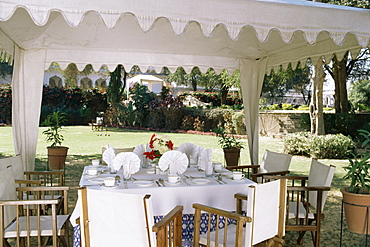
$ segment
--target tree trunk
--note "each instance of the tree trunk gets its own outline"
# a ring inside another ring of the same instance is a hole
[[[324,119],[323,114],[323,86],[325,79],[325,74],[324,72],[322,59],[320,59],[315,67],[315,73],[314,82],[315,80],[317,85],[316,90],[316,98],[317,112],[316,129],[315,133],[318,135],[325,135]]]
[[[347,66],[346,68],[348,54],[346,54],[342,60],[338,62],[338,58],[336,57],[333,58],[333,78],[335,82],[335,109],[336,113],[348,113],[349,109],[349,105],[348,100],[346,83],[347,79]]]
[[[317,63],[314,67],[313,82],[313,89],[312,98],[310,106],[311,129],[311,133],[313,134],[320,135],[324,135],[325,133],[323,113],[323,85],[325,78],[325,74],[323,68],[323,63],[322,59],[319,59]]]

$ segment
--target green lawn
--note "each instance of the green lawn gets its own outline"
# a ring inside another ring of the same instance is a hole
[[[71,188],[71,196],[70,203],[72,208],[76,199],[76,190],[78,187],[78,181],[84,166],[90,164],[91,159],[101,158],[101,148],[109,143],[114,147],[133,147],[140,144],[148,142],[150,137],[153,132],[147,131],[140,131],[112,128],[107,131],[92,132],[90,127],[86,126],[71,126],[65,128],[64,136],[65,140],[64,145],[70,148],[67,160],[66,173],[66,179],[67,183]],[[343,166],[348,164],[348,160],[319,160],[327,165],[333,165],[337,167],[331,191],[330,191],[325,210],[325,217],[322,228],[322,246],[339,246],[341,195],[339,191],[346,183],[342,178],[344,174]],[[190,142],[204,147],[213,149],[213,161],[224,162],[222,149],[218,146],[216,136],[172,133],[166,133],[177,146],[185,142]],[[0,149],[0,156],[9,156],[14,155],[14,151],[11,127],[0,127],[0,136],[1,140]],[[267,137],[260,137],[259,161],[262,159],[263,153],[266,149],[273,151],[283,152],[283,143],[281,139],[275,139]],[[40,128],[38,142],[36,160],[36,165],[37,169],[45,169],[47,161],[47,154],[45,138],[41,133],[45,128]],[[291,165],[291,169],[292,174],[308,175],[310,164],[310,159],[306,157],[294,156]],[[363,246],[360,242],[365,238],[360,235],[345,232],[342,246]],[[242,164],[250,164],[247,140],[243,139],[246,148],[242,150],[241,159]],[[295,246],[294,240],[296,233],[288,232],[286,239],[286,246]],[[304,246],[312,246],[310,239],[310,234],[306,234],[304,242]]]

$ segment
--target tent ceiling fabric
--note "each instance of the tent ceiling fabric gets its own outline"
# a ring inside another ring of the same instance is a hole
[[[111,72],[120,63],[128,70],[134,65],[139,65],[143,71],[151,66],[159,72],[165,65],[172,71],[181,66],[188,72],[197,65],[204,73],[209,67],[219,72],[224,68],[230,72],[240,69],[247,132],[251,163],[258,164],[258,101],[266,71],[281,65],[285,67],[290,63],[304,62],[310,57],[314,64],[323,55],[328,63],[333,54],[337,54],[339,58],[349,49],[354,55],[362,48],[369,46],[370,38],[370,10],[332,5],[300,0],[139,0],[111,0],[107,1],[95,0],[0,0],[0,59],[14,59],[13,85],[18,87],[13,96],[13,122],[15,151],[21,153],[27,169],[32,170],[36,151],[37,139],[33,135],[38,127],[38,121],[30,121],[39,115],[39,105],[41,108],[41,95],[25,93],[28,85],[37,88],[42,88],[43,69],[47,69],[52,62],[57,62],[63,69],[70,63],[75,63],[81,71],[88,64],[92,64],[95,70],[106,64]],[[30,105],[37,110],[31,114],[29,110]]]
[[[257,59],[268,57],[267,69],[290,63],[303,62],[308,58],[316,60],[322,55],[329,59],[335,52],[342,56],[347,49],[356,52],[360,49],[369,45],[370,29],[370,15],[367,9],[352,8],[298,0],[267,0],[263,1],[253,0],[234,0],[230,1],[210,0],[178,0],[174,2],[169,0],[153,1],[149,0],[131,1],[111,0],[103,4],[99,1],[85,0],[73,1],[25,0],[0,1],[0,37],[4,36],[23,49],[47,49],[45,68],[48,68],[51,62],[58,62],[63,69],[73,61],[81,71],[90,62],[96,71],[105,63],[111,72],[119,64],[123,64],[127,70],[138,64],[143,70],[152,65],[159,72],[164,65],[173,71],[181,65],[187,72],[197,65],[203,72],[211,67],[218,71],[225,69],[232,71],[239,68],[238,58]],[[0,46],[8,57],[13,57],[13,50],[8,43]]]

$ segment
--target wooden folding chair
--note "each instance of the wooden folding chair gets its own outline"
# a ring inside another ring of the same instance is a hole
[[[238,200],[248,198],[246,216],[239,213],[234,213],[199,204],[192,204],[195,209],[194,222],[194,241],[193,246],[197,247],[201,244],[203,246],[233,246],[237,247],[246,246],[246,247],[253,246],[263,242],[268,246],[281,246],[284,242],[282,238],[284,235],[286,195],[286,180],[282,179],[267,183],[248,187],[248,196],[237,196]],[[208,216],[208,220],[207,224],[208,228],[207,233],[200,235],[200,228],[202,212],[206,212]],[[215,224],[215,230],[211,231],[212,219]],[[224,228],[219,229],[218,225],[224,225]],[[233,222],[228,221],[233,220]]]
[[[34,246],[34,242],[30,242],[32,237],[37,237],[38,246],[41,246],[41,237],[48,237],[47,239],[53,236],[58,236],[58,240],[65,246],[67,246],[68,236],[68,224],[65,224],[69,217],[68,212],[68,194],[67,196],[68,187],[25,187],[15,188],[14,177],[12,166],[7,166],[9,168],[0,170],[0,204],[1,218],[0,227],[1,233],[0,247],[7,243],[7,239],[14,238],[17,243],[22,242],[22,245],[30,246]],[[57,221],[57,228],[54,227],[53,219]],[[57,246],[57,242],[53,240],[53,246]],[[17,200],[16,192],[21,200]],[[33,198],[29,201],[27,197]],[[59,199],[55,199],[57,196]]]
[[[0,201],[0,247],[6,246],[10,246],[8,243],[8,239],[15,239],[16,246],[35,246],[35,242],[32,242],[31,238],[37,238],[37,246],[45,246],[46,244],[50,245],[48,240],[51,239],[53,247],[60,246],[60,242],[64,246],[68,246],[64,236],[68,230],[63,229],[67,222],[69,215],[57,215],[57,208],[58,200],[9,200],[7,201]],[[16,216],[10,225],[6,226],[4,220],[4,207],[16,207]],[[42,207],[46,207],[47,206],[51,208],[51,215],[43,215]]]
[[[320,245],[320,240],[321,222],[324,217],[323,211],[328,192],[330,188],[336,167],[327,165],[321,163],[314,159],[311,159],[311,166],[309,176],[265,176],[267,180],[284,178],[288,180],[287,206],[286,225],[286,231],[298,231],[299,235],[297,240],[297,244],[302,245],[304,236],[307,231],[311,232],[312,239],[314,246],[319,247]]]
[[[292,155],[283,153],[274,152],[267,150],[266,150],[260,165],[258,173],[256,173],[252,174],[252,180],[261,183],[265,182],[264,176],[280,175],[283,176],[289,173],[289,169],[291,161]]]
[[[79,188],[78,194],[81,212],[80,220],[81,228],[81,247],[108,246],[113,246],[119,243],[128,243],[132,246],[139,247],[156,247],[154,246],[163,247],[168,246],[177,247],[181,247],[182,241],[182,206],[177,206],[172,210],[158,223],[154,224],[154,217],[152,211],[152,204],[150,195],[127,194],[118,192],[117,193],[91,189]],[[115,202],[112,205],[113,198]],[[106,212],[115,212],[114,214]]]

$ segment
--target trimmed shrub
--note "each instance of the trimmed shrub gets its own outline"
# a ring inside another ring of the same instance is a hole
[[[243,112],[235,112],[232,117],[232,120],[234,128],[236,134],[241,135],[246,135],[245,117]]]
[[[319,136],[313,135],[307,132],[300,132],[295,134],[289,135],[284,138],[284,152],[294,155],[303,155],[318,159],[342,159],[348,157],[349,153],[354,147],[354,143],[351,138],[343,135],[344,134],[326,135]]]
[[[287,153],[294,155],[303,155],[308,156],[307,149],[308,149],[307,144],[307,140],[310,135],[310,133],[306,132],[299,132],[292,134],[288,135],[283,139],[284,145],[284,152]]]
[[[354,149],[354,144],[351,138],[347,137],[342,134],[337,134],[333,135],[313,136],[308,140],[310,149],[308,150],[309,154],[312,158],[319,159],[325,159],[323,158],[332,159],[340,159],[347,158],[350,150]]]

